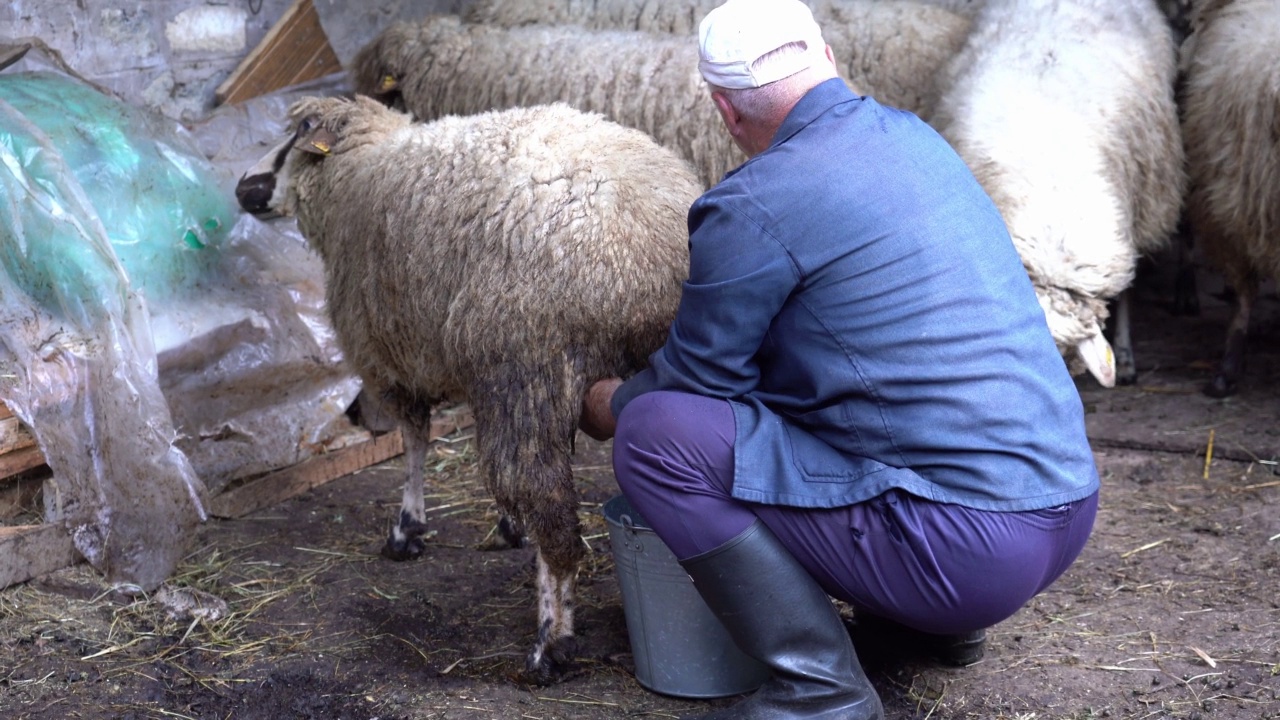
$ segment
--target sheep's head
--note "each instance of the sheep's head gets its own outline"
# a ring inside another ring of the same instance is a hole
[[[337,159],[329,157],[366,147],[381,145],[388,136],[409,125],[411,120],[408,115],[386,107],[367,97],[358,96],[354,98],[332,97],[312,97],[300,99],[291,106],[289,115],[295,131],[289,138],[274,148],[243,175],[236,187],[236,196],[243,210],[259,216],[292,215],[296,204],[306,201],[303,197],[313,181],[303,180]]]
[[[328,155],[337,141],[336,133],[319,122],[318,116],[309,115],[296,119],[295,131],[291,137],[273,149],[244,174],[237,184],[235,192],[240,206],[246,211],[258,216],[291,215],[289,196],[290,175],[293,168],[289,155],[295,151],[322,157]]]
[[[408,68],[412,67],[419,50],[421,31],[416,25],[405,22],[397,22],[388,27],[358,52],[354,58],[352,75],[354,88],[357,93],[374,98],[391,107],[399,107],[402,103],[400,92],[400,84]]]
[[[1114,350],[1102,331],[1108,315],[1107,300],[1070,289],[1033,280],[1036,292],[1051,333],[1073,376],[1090,373],[1103,387],[1113,387],[1116,381],[1116,366]]]

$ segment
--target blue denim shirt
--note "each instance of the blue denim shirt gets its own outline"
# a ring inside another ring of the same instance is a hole
[[[1100,486],[1077,390],[1049,333],[1037,298],[996,207],[949,144],[916,116],[855,95],[835,78],[812,89],[789,114],[769,148],[730,173],[694,203],[689,213],[691,268],[668,342],[651,357],[651,367],[624,383],[614,396],[614,414],[642,392],[666,388],[730,400],[736,422],[734,496],[745,501],[806,507],[829,507],[857,503],[896,487],[925,498],[986,510],[1013,511],[1051,507],[1087,497]]]

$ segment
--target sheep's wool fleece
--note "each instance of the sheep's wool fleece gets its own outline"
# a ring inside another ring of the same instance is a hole
[[[1175,227],[1186,182],[1173,91],[1176,61],[1171,30],[1150,0],[988,0],[977,13],[968,43],[948,66],[938,112],[930,121],[952,143],[996,202],[1036,289],[1054,338],[1064,353],[1100,331],[1107,316],[1106,301],[1122,292],[1132,282],[1138,254],[1164,246]]]
[[[1191,182],[1188,203],[1198,240],[1208,260],[1224,272],[1233,287],[1242,291],[1261,280],[1280,276],[1280,61],[1280,4],[1274,0],[1236,0],[1230,3],[1200,2],[1193,18],[1193,32],[1183,47],[1183,62],[1186,73],[1184,132]]]
[[[310,118],[338,135],[327,156],[290,152],[288,207],[295,208],[300,229],[325,262],[330,315],[349,362],[375,387],[406,387],[434,400],[503,391],[487,385],[508,371],[529,375],[519,382],[543,386],[542,406],[518,410],[560,424],[576,422],[585,378],[629,374],[661,345],[674,314],[688,263],[685,213],[702,189],[687,164],[643,134],[561,105],[520,108],[421,124],[366,97],[353,101],[331,98],[301,100],[290,110],[293,119]]]
[[[542,25],[509,28],[465,23],[455,16],[440,15],[391,26],[358,53],[351,68],[356,91],[377,96],[384,76],[398,77],[405,109],[427,121],[450,113],[469,114],[497,108],[563,102],[584,111],[599,112],[615,122],[644,131],[691,162],[707,187],[746,159],[724,129],[697,68],[697,37],[616,30],[589,30],[582,27]],[[934,79],[940,66],[958,49],[969,29],[969,20],[943,9],[904,0],[821,0],[812,4],[844,79],[859,92],[870,94],[882,103],[928,116],[938,95]]]

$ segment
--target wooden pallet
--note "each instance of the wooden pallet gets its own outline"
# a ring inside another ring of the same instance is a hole
[[[241,517],[256,510],[271,506],[349,474],[392,458],[403,452],[403,439],[397,429],[354,444],[317,455],[296,465],[254,477],[234,481],[210,501],[209,511],[212,517],[227,519]],[[0,526],[0,590],[82,561],[66,530],[58,523]],[[0,429],[8,428],[8,434],[0,434],[0,448],[7,442],[13,449],[0,453],[0,522],[27,514],[40,505],[40,492],[48,469],[31,433],[18,422],[5,424],[5,420],[18,419],[0,402]],[[438,412],[432,423],[430,436],[435,439],[471,426],[474,420],[465,405]],[[31,440],[18,439],[23,433]]]

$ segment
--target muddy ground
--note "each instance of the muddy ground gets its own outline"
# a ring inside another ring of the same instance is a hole
[[[528,687],[517,677],[534,632],[531,550],[481,550],[490,540],[496,512],[481,491],[466,434],[437,444],[428,489],[432,536],[425,559],[400,565],[377,557],[387,521],[399,503],[402,457],[349,476],[249,517],[207,523],[169,587],[204,592],[228,605],[220,620],[171,616],[156,600],[132,600],[105,591],[97,575],[84,564],[0,592],[0,717],[25,720],[87,718],[440,719],[667,718],[732,702],[683,700],[654,693],[637,684],[601,504],[616,492],[605,446],[582,439],[576,464],[590,559],[581,576],[578,625],[582,654],[567,679],[551,687]],[[1199,318],[1172,317],[1163,290],[1142,295],[1135,330],[1141,376],[1139,386],[1106,390],[1080,382],[1104,487],[1095,534],[1077,564],[1049,590],[991,631],[985,660],[966,668],[943,668],[911,655],[864,657],[891,718],[946,719],[1170,718],[1230,720],[1280,719],[1280,481],[1273,461],[1280,457],[1280,333],[1270,319],[1264,320],[1240,395],[1224,401],[1198,393],[1216,360],[1227,309],[1210,282]]]

